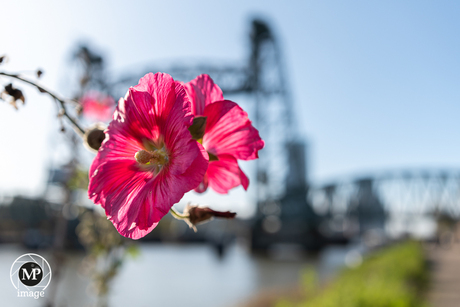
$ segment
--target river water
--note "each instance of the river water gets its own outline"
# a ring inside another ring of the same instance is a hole
[[[211,246],[206,245],[146,244],[140,245],[140,255],[134,259],[128,259],[113,282],[108,300],[110,306],[120,307],[133,306],[149,306],[226,307],[239,306],[258,293],[265,292],[276,289],[293,287],[297,285],[305,268],[314,268],[321,280],[332,276],[336,270],[344,264],[344,260],[351,247],[329,247],[316,256],[299,257],[300,252],[289,247],[278,250],[271,258],[251,256],[245,244],[236,243],[231,246],[223,258],[219,258]],[[90,280],[79,273],[84,253],[74,253],[67,256],[66,264],[60,279],[50,281],[57,283],[57,306],[93,306],[96,301],[89,288]],[[30,252],[20,247],[11,245],[0,245],[0,287],[1,299],[0,306],[44,306],[45,299],[19,298],[9,278],[10,267],[16,258],[25,253]],[[37,253],[49,259],[49,254],[38,251]]]

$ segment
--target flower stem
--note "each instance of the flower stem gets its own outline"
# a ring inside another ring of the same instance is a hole
[[[64,100],[52,92],[46,89],[34,82],[23,78],[16,74],[11,74],[3,72],[0,72],[0,75],[16,79],[33,86],[37,88],[40,92],[48,94],[50,96],[56,101],[60,104],[61,111],[60,115],[61,114],[64,116],[70,121],[74,128],[77,133],[81,136],[83,136],[85,132],[85,130],[78,124],[76,120],[69,115],[65,106],[65,100]]]
[[[189,218],[189,215],[185,215],[180,213],[177,211],[172,207],[171,206],[170,212],[173,217],[179,220],[185,220]]]

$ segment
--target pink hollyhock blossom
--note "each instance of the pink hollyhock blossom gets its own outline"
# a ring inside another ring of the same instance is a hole
[[[89,91],[82,97],[81,102],[82,108],[82,112],[84,116],[92,119],[104,121],[108,121],[111,117],[113,111],[115,107],[115,103],[114,99],[110,96],[96,91]]]
[[[90,168],[89,197],[97,204],[101,204],[107,215],[121,235],[134,239],[139,239],[151,231],[174,204],[178,202],[185,193],[195,188],[202,180],[208,165],[208,156],[202,146],[192,138],[188,129],[192,122],[192,116],[188,99],[182,85],[174,81],[170,75],[158,73],[154,74],[150,73],[142,78],[137,86],[130,88],[125,99],[121,99],[113,116],[113,120],[106,131],[106,138]]]
[[[201,184],[194,190],[198,192],[203,192],[207,189],[208,185],[214,190],[219,193],[225,194],[231,189],[241,184],[245,190],[248,188],[249,182],[247,176],[243,173],[238,164],[237,159],[244,160],[250,160],[258,158],[258,151],[264,147],[264,141],[260,138],[258,130],[254,128],[245,111],[234,102],[228,100],[224,100],[222,91],[207,74],[203,74],[184,85],[189,98],[191,102],[192,113],[196,116],[203,116],[207,118],[204,134],[201,141],[203,146],[210,155],[210,160],[208,169]]]

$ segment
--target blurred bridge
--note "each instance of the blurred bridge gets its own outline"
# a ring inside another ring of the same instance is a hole
[[[89,87],[106,90],[116,97],[123,97],[128,87],[136,83],[145,73],[155,71],[166,71],[177,80],[188,81],[203,73],[209,74],[222,89],[227,99],[229,95],[239,95],[237,102],[243,104],[266,143],[266,147],[260,153],[260,159],[256,161],[256,180],[251,180],[257,191],[257,213],[251,225],[252,247],[256,250],[264,250],[275,244],[296,243],[308,249],[318,249],[325,244],[333,242],[345,242],[351,238],[362,236],[371,231],[382,233],[390,231],[395,235],[411,232],[424,218],[424,230],[436,229],[432,226],[434,217],[443,215],[455,218],[459,217],[460,170],[398,170],[373,174],[366,176],[339,179],[328,184],[316,185],[308,182],[306,142],[299,135],[287,78],[279,44],[272,30],[266,22],[253,19],[249,36],[250,50],[247,59],[240,62],[225,64],[208,60],[202,62],[178,61],[153,65],[120,74],[108,74],[104,71],[101,58],[82,48],[77,56],[84,62]]]
[[[371,175],[352,178],[342,178],[330,183],[310,188],[309,196],[312,204],[316,211],[325,214],[346,214],[358,208],[362,202],[374,202],[378,199],[385,211],[401,214],[428,214],[436,212],[442,212],[454,216],[460,215],[460,169],[404,169],[378,173]]]
[[[277,244],[296,244],[308,249],[319,249],[326,244],[335,243],[345,243],[352,239],[363,239],[371,237],[378,241],[410,235],[426,239],[433,238],[439,230],[439,222],[452,225],[460,216],[460,169],[413,169],[411,170],[396,170],[355,177],[346,177],[321,185],[312,185],[305,189],[288,184],[287,194],[277,200],[267,201],[260,211],[253,232],[253,249],[258,250],[265,250]],[[290,172],[296,171],[293,167]]]
[[[259,159],[250,164],[255,167],[255,172],[248,171],[257,203],[257,215],[251,229],[258,229],[264,212],[270,209],[271,204],[289,193],[294,186],[297,194],[292,201],[294,207],[298,204],[305,210],[304,201],[307,190],[306,143],[298,135],[288,83],[280,48],[274,33],[267,23],[261,20],[252,20],[249,38],[249,54],[241,61],[232,62],[214,61],[207,59],[201,62],[181,60],[146,65],[142,68],[132,68],[128,71],[112,72],[108,73],[105,68],[103,58],[85,46],[80,46],[74,55],[80,81],[79,88],[80,94],[90,90],[104,91],[115,97],[124,97],[128,88],[137,82],[145,73],[160,71],[168,72],[176,80],[187,82],[204,73],[210,75],[223,91],[226,99],[234,99],[246,110],[265,143],[265,147],[259,154]]]

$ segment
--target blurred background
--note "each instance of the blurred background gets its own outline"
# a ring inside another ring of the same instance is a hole
[[[458,37],[460,4],[453,2],[387,1],[383,2],[247,1],[81,1],[77,2],[16,0],[2,2],[0,55],[8,55],[8,62],[0,66],[0,71],[18,73],[65,97],[81,102],[67,107],[86,129],[99,122],[108,124],[117,100],[147,72],[165,72],[186,83],[202,73],[208,73],[223,90],[225,98],[242,105],[266,142],[258,160],[239,163],[252,182],[247,192],[240,187],[223,196],[210,190],[203,194],[187,193],[176,207],[180,210],[189,202],[238,213],[236,220],[215,220],[200,226],[195,234],[187,225],[168,216],[145,238],[136,242],[122,238],[98,207],[87,199],[88,169],[95,154],[84,147],[81,139],[64,120],[52,100],[26,84],[0,76],[2,87],[11,82],[23,91],[27,103],[16,110],[3,101],[0,105],[0,290],[6,306],[312,306],[358,306],[322,302],[320,297],[329,291],[340,297],[340,282],[356,285],[368,301],[384,303],[359,306],[397,306],[385,300],[396,293],[408,301],[407,306],[456,306],[460,281],[451,276],[459,266],[457,224],[460,212],[460,143],[455,139],[460,109],[460,41]],[[8,273],[15,258],[30,251],[46,257],[53,270],[53,279],[44,299],[17,298]],[[404,292],[393,275],[366,292],[360,278],[373,270],[375,279],[389,271],[385,265],[408,273],[402,277],[418,281]],[[417,266],[402,259],[421,259]],[[448,291],[440,286],[447,279],[451,285]],[[377,269],[369,261],[382,258]],[[45,72],[38,80],[37,68]]]

